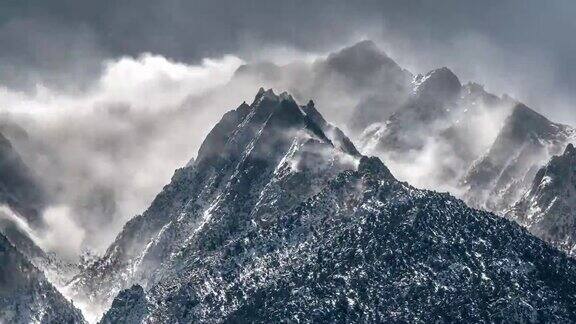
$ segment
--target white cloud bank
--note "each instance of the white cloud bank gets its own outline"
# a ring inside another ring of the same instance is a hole
[[[231,55],[216,59],[205,59],[196,65],[175,62],[159,55],[143,54],[136,58],[126,57],[104,62],[101,76],[88,88],[81,92],[67,93],[51,88],[48,84],[39,84],[33,92],[23,92],[0,86],[0,112],[3,124],[9,124],[1,130],[13,143],[31,169],[38,173],[54,204],[61,207],[48,208],[43,215],[49,228],[44,244],[49,249],[62,250],[71,245],[65,255],[79,250],[81,245],[102,250],[110,243],[126,220],[144,211],[154,197],[170,179],[174,169],[182,166],[194,155],[204,136],[223,111],[232,108],[227,102],[239,104],[237,92],[225,93],[227,100],[211,95],[210,91],[227,83],[235,71],[243,62],[237,57]],[[12,131],[23,127],[28,136],[13,136]],[[68,236],[69,240],[63,240],[61,236]],[[73,231],[79,236],[69,236]]]

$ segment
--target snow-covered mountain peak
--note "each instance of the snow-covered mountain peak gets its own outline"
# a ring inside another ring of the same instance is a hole
[[[442,67],[431,71],[424,75],[418,75],[414,80],[414,91],[417,97],[427,100],[434,100],[440,102],[444,102],[452,100],[458,96],[462,86],[458,78],[451,70],[446,67]]]
[[[503,131],[508,133],[511,136],[516,138],[537,137],[543,139],[550,139],[555,137],[564,125],[555,124],[542,115],[531,109],[523,104],[519,103],[513,109],[511,114],[507,119]]]
[[[172,180],[157,197],[146,212],[128,222],[121,233],[102,259],[95,263],[71,284],[80,295],[86,293],[108,305],[115,293],[136,283],[146,287],[154,282],[165,273],[156,269],[159,262],[176,264],[182,256],[180,250],[197,245],[220,245],[229,240],[226,233],[232,234],[252,224],[265,227],[280,210],[289,208],[318,192],[331,177],[342,171],[356,169],[361,156],[350,140],[337,128],[329,124],[311,104],[300,107],[289,94],[277,95],[270,89],[259,91],[252,105],[243,104],[224,115],[207,136],[193,163],[177,171]],[[211,236],[197,236],[199,232],[216,231],[220,233],[215,241],[209,242]]]
[[[536,173],[552,156],[561,154],[568,143],[575,140],[575,129],[569,126],[552,122],[542,115],[521,103],[517,103],[510,114],[505,120],[503,125],[490,149],[472,164],[463,181],[469,189],[465,196],[468,203],[474,206],[498,212],[502,212],[517,202],[525,191],[529,189]]]
[[[389,87],[396,88],[396,91],[405,87],[412,77],[411,73],[403,69],[372,41],[366,40],[340,50],[330,54],[323,60],[316,61],[316,71],[320,72],[319,77],[321,77],[320,81],[325,82],[334,77],[343,79],[355,91],[365,92],[376,87],[390,95],[394,96],[393,92],[389,92]]]
[[[346,72],[355,71],[355,73],[373,73],[375,68],[376,70],[385,67],[401,68],[392,59],[371,40],[364,40],[329,55],[327,59],[327,64],[335,68],[341,72]]]
[[[370,174],[382,177],[387,178],[393,179],[394,178],[390,171],[379,158],[373,157],[369,157],[363,156],[360,161],[358,168],[358,172],[361,174]]]

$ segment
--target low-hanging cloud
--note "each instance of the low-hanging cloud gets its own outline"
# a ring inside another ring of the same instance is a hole
[[[39,176],[53,203],[62,207],[51,207],[44,212],[49,231],[48,240],[55,242],[44,245],[61,251],[59,227],[79,232],[66,254],[79,251],[78,240],[86,247],[101,249],[106,247],[126,220],[143,211],[170,178],[175,169],[184,165],[194,154],[209,127],[230,105],[211,112],[210,91],[226,83],[242,61],[233,55],[215,59],[205,59],[198,66],[175,62],[158,55],[144,54],[136,58],[125,57],[105,62],[101,75],[89,89],[75,93],[63,92],[40,83],[32,92],[17,91],[6,87],[0,88],[0,107],[5,123],[12,125],[4,130],[26,162]],[[26,131],[26,136],[11,136],[11,131],[21,135],[20,127]]]
[[[41,247],[47,251],[55,252],[66,258],[72,259],[76,256],[80,254],[83,241],[85,237],[86,231],[76,223],[71,213],[71,209],[66,206],[50,206],[43,211],[43,220],[46,225],[41,234]]]
[[[82,245],[85,235],[85,231],[82,227],[78,226],[70,213],[70,209],[66,206],[50,206],[43,211],[42,216],[45,226],[41,229],[35,228],[30,225],[7,205],[0,205],[0,223],[6,222],[5,226],[15,226],[16,229],[27,236],[32,242],[46,252],[54,253],[64,259],[69,260],[75,260],[77,256],[81,253]]]

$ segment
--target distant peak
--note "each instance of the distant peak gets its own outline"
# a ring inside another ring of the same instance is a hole
[[[367,39],[358,42],[355,44],[347,48],[363,49],[364,50],[378,52],[382,54],[384,54],[384,52],[380,49],[378,47],[372,40]]]
[[[515,121],[522,122],[531,121],[535,121],[543,123],[551,123],[547,118],[525,105],[521,103],[517,103],[513,108],[510,118]]]
[[[364,58],[372,60],[390,60],[387,54],[381,49],[371,40],[364,40],[344,48],[330,55],[331,59],[341,59]]]
[[[510,116],[506,119],[503,131],[510,135],[517,137],[527,138],[527,136],[534,137],[541,139],[555,139],[564,130],[569,126],[554,123],[544,116],[521,103],[517,103],[514,107]]]
[[[518,100],[517,100],[508,94],[507,93],[503,93],[501,97],[502,100],[508,103],[517,104],[519,103]]]
[[[435,98],[441,100],[448,100],[457,96],[462,87],[459,79],[451,70],[446,67],[442,67],[431,71],[424,75],[418,75],[414,81],[414,90],[420,97],[431,98]]]
[[[398,64],[394,61],[372,41],[368,40],[364,40],[351,46],[342,49],[329,55],[326,60],[327,66],[331,69],[346,75],[357,75],[365,76],[366,74],[370,75],[382,69],[396,71],[402,71]]]
[[[442,68],[435,69],[431,71],[429,71],[426,75],[429,79],[432,78],[438,79],[449,80],[455,82],[457,81],[459,85],[461,83],[460,82],[457,76],[447,67],[440,67]]]
[[[238,67],[234,73],[234,77],[249,76],[253,76],[261,78],[265,80],[274,80],[280,77],[281,72],[281,68],[277,65],[271,62],[264,61],[266,62],[260,62],[241,65],[242,66]]]

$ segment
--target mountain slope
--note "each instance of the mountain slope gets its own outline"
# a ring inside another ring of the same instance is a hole
[[[113,322],[126,314],[134,314],[147,322],[271,322],[304,320],[338,322],[394,321],[399,322],[464,321],[572,321],[576,319],[576,263],[513,223],[489,213],[471,209],[451,196],[417,189],[396,180],[379,159],[358,156],[350,147],[334,144],[338,137],[330,136],[309,105],[301,108],[287,95],[261,91],[251,106],[244,104],[224,116],[207,137],[193,165],[179,170],[147,211],[129,222],[103,258],[74,281],[71,288],[87,293],[92,301],[112,306],[103,319]],[[134,284],[143,286],[124,290],[113,303],[111,295]]]
[[[79,293],[88,292],[88,298],[102,302],[106,307],[117,292],[138,282],[146,288],[148,283],[157,281],[167,266],[158,264],[174,262],[183,247],[196,244],[208,249],[225,244],[231,235],[246,228],[256,220],[265,223],[274,223],[276,216],[283,210],[289,209],[320,190],[331,177],[343,170],[353,168],[360,156],[351,142],[341,131],[325,122],[311,103],[300,108],[288,94],[275,95],[271,90],[260,90],[251,106],[244,104],[226,114],[209,134],[200,149],[194,163],[177,171],[169,185],[159,194],[146,212],[127,223],[123,230],[101,260],[74,281],[73,286]],[[212,232],[203,236],[201,242],[192,241],[198,231],[209,226]],[[235,217],[224,217],[232,213]]]
[[[514,220],[527,228],[530,232],[546,241],[550,242],[572,255],[576,254],[576,150],[573,145],[569,144],[562,155],[554,156],[551,161],[537,172],[531,187],[514,207],[504,215],[508,218]]]
[[[147,298],[154,301],[147,320],[165,322],[285,322],[306,320],[318,322],[572,322],[576,317],[576,310],[573,292],[576,287],[576,263],[508,221],[495,215],[470,209],[461,202],[445,194],[417,190],[392,178],[379,160],[363,158],[357,171],[346,171],[340,174],[319,193],[296,208],[280,216],[277,223],[267,227],[255,226],[218,249],[186,249],[177,268],[158,283],[148,289]],[[113,307],[108,314],[118,313]]]
[[[43,274],[16,249],[4,236],[0,233],[0,322],[5,323],[85,323],[81,313],[56,290],[46,279]]]
[[[232,286],[244,294],[247,301],[225,319],[232,322],[239,321],[271,322],[301,319],[323,322],[504,322],[574,320],[574,302],[571,292],[574,287],[573,263],[515,226],[490,214],[474,211],[448,195],[420,191],[378,174],[371,162],[365,158],[357,171],[342,174],[320,194],[287,215],[277,229],[288,227],[293,236],[284,238],[291,244],[258,259],[240,275],[241,283]],[[187,287],[178,290],[174,295],[187,291]],[[561,288],[556,280],[567,285]],[[154,287],[152,294],[161,289]],[[557,308],[549,305],[562,305]]]
[[[569,126],[551,122],[543,116],[522,104],[518,104],[506,120],[495,141],[487,153],[475,161],[463,179],[463,184],[467,189],[464,199],[473,206],[494,211],[501,212],[513,205],[530,186],[538,169],[546,163],[552,156],[560,153],[569,142],[576,140],[576,131]]]

